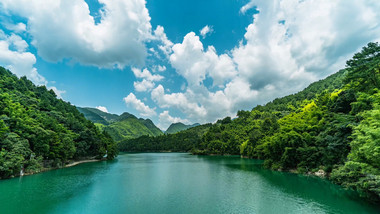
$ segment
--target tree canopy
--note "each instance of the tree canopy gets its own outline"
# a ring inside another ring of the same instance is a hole
[[[57,167],[62,166],[68,161],[73,159],[94,158],[101,158],[107,154],[107,159],[113,159],[117,154],[117,146],[110,136],[96,128],[93,123],[85,119],[83,115],[71,104],[57,98],[56,94],[52,90],[48,90],[45,86],[36,86],[25,77],[18,78],[9,71],[0,66],[0,178],[5,178],[19,174],[22,168],[27,172],[36,172],[42,169],[42,167]]]

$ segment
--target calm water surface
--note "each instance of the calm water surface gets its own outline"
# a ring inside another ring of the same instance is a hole
[[[228,157],[216,157],[194,156],[182,153],[141,153],[137,154],[121,154],[115,161],[88,163],[79,165],[74,167],[51,171],[35,175],[5,180],[0,181],[0,213],[129,213],[261,213],[380,213],[380,207],[367,203],[363,200],[358,198],[354,192],[347,191],[322,179],[272,171],[263,169],[260,161]]]

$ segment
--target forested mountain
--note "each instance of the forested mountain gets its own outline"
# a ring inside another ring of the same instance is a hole
[[[97,157],[101,158],[107,153],[109,159],[113,159],[117,154],[117,148],[116,144],[108,134],[97,129],[93,123],[85,118],[73,105],[57,98],[55,93],[51,90],[47,90],[45,86],[36,86],[24,77],[18,78],[9,71],[0,66],[0,178],[5,178],[19,174],[22,168],[27,172],[38,172],[44,167],[56,167],[63,166],[68,160]]]
[[[197,123],[190,125],[186,125],[180,122],[177,123],[172,123],[165,132],[167,134],[173,134],[190,128],[201,125]]]
[[[144,135],[153,136],[157,136],[163,134],[161,130],[155,126],[153,122],[149,119],[138,118],[132,114],[125,112],[119,116],[119,115],[107,113],[94,108],[85,108],[77,107],[80,112],[84,114],[85,117],[95,123],[95,125],[106,132],[116,141],[120,141],[126,139],[136,138]]]
[[[108,125],[111,121],[112,122],[116,121],[119,116],[115,114],[112,114],[104,112],[95,108],[85,108],[77,107],[78,111],[82,113],[83,113],[86,118],[87,119],[95,123],[99,123],[104,125]]]
[[[178,152],[187,152],[199,147],[202,141],[202,136],[208,131],[212,124],[204,124],[187,129],[174,134],[169,134],[161,135],[153,137],[146,135],[133,139],[126,139],[119,142],[119,149],[123,151],[138,152],[161,152],[165,151]]]
[[[83,108],[77,107],[78,111],[84,115],[86,119],[87,119],[95,123],[106,125],[108,125],[109,124],[107,120],[104,119],[104,118],[90,110],[86,108]]]
[[[290,170],[302,173],[312,173],[323,170],[330,179],[339,184],[356,189],[375,200],[380,200],[380,56],[380,47],[378,43],[370,43],[354,56],[352,60],[347,61],[346,68],[323,80],[314,83],[299,93],[276,99],[263,106],[258,106],[249,111],[239,111],[236,119],[232,120],[228,117],[212,125],[201,137],[200,143],[192,143],[194,153],[203,154],[231,154],[240,155],[251,158],[263,159],[266,167],[277,170]],[[172,150],[166,144],[172,145],[171,140],[178,140],[172,135],[166,135],[159,138],[150,138],[146,137],[128,141],[120,145],[122,150],[140,150],[156,148],[155,150]],[[144,145],[137,149],[132,144]],[[184,145],[176,145],[176,147],[189,148]],[[177,143],[188,144],[184,140]]]

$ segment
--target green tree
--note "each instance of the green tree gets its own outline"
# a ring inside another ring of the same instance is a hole
[[[359,91],[368,91],[374,88],[380,88],[380,70],[379,72],[380,66],[380,47],[379,43],[375,43],[371,42],[367,46],[363,48],[361,52],[355,54],[351,60],[348,60],[346,65],[349,72],[348,73],[344,82],[347,83],[352,87]]]

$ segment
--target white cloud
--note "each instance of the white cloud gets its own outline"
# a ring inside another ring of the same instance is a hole
[[[173,43],[168,39],[166,33],[165,35],[164,28],[161,26],[159,24],[154,32],[155,37],[160,41],[161,41],[162,45],[157,46],[159,47],[159,49],[168,57],[170,53],[171,55]]]
[[[245,14],[247,10],[248,11],[250,9],[252,9],[255,5],[256,4],[252,1],[249,2],[240,9],[240,13]]]
[[[165,108],[174,107],[180,110],[186,114],[189,118],[196,118],[201,117],[206,115],[206,109],[203,107],[198,105],[197,101],[191,98],[191,100],[190,101],[189,97],[182,93],[179,93],[165,94],[164,86],[160,85],[159,86],[152,90],[151,95],[152,100],[154,100],[161,108]],[[190,95],[193,92],[189,92]]]
[[[136,91],[141,92],[145,91],[149,91],[154,88],[155,85],[154,82],[162,80],[164,77],[160,75],[157,74],[153,75],[151,73],[148,69],[144,69],[141,71],[140,69],[136,68],[132,68],[132,70],[136,78],[144,79],[142,81],[138,81],[134,82],[134,87]]]
[[[252,1],[248,4],[256,6],[261,13],[255,15],[254,22],[248,26],[245,36],[246,44],[238,47],[233,51],[233,59],[237,63],[240,76],[248,80],[255,90],[265,93],[267,86],[274,86],[274,94],[270,95],[270,98],[296,92],[307,86],[311,82],[325,77],[343,67],[346,60],[351,57],[353,53],[370,41],[380,39],[380,30],[379,26],[380,14],[375,12],[380,9],[380,2],[370,1],[330,1],[326,0],[318,1],[313,0],[305,1],[285,0],[283,1]]]
[[[178,73],[186,79],[187,83],[187,90],[185,83],[181,89],[186,91],[182,93],[173,93],[165,94],[163,86],[160,85],[152,91],[151,95],[153,100],[162,108],[175,108],[186,114],[188,119],[192,122],[213,122],[222,117],[229,116],[235,116],[237,110],[242,109],[251,108],[253,104],[251,101],[258,97],[257,91],[251,90],[249,82],[239,76],[232,58],[226,54],[218,55],[214,47],[210,45],[205,52],[203,46],[198,37],[192,32],[186,35],[182,43],[173,45],[173,53],[170,57],[170,61]],[[211,92],[203,83],[207,76],[212,78],[214,86],[219,86],[220,90],[216,90],[215,92]]]
[[[157,71],[162,72],[163,72],[167,69],[166,66],[164,66],[158,65],[157,67]]]
[[[135,95],[132,93],[131,92],[128,96],[123,99],[127,106],[131,107],[138,111],[141,116],[148,117],[154,116],[156,115],[155,108],[151,108],[143,103],[141,100],[137,99]]]
[[[213,26],[209,26],[207,25],[201,29],[200,32],[201,36],[204,38],[209,34],[210,34],[214,31],[212,27]]]
[[[20,36],[14,34],[10,34],[12,35],[8,37],[8,43],[12,45],[9,46],[13,46],[16,51],[19,52],[25,52],[29,45],[28,45],[26,41],[21,38]]]
[[[236,78],[228,84],[227,84],[225,89],[214,92],[210,92],[205,86],[200,86],[196,88],[197,92],[195,93],[191,87],[188,87],[186,91],[182,93],[176,93],[166,94],[162,85],[160,85],[151,91],[151,98],[162,108],[175,108],[186,114],[187,118],[190,122],[201,122],[199,123],[213,122],[222,117],[229,116],[235,116],[237,111],[241,109],[252,108],[252,100],[255,100],[258,96],[257,91],[252,91],[248,82],[240,78]]]
[[[144,79],[141,81],[134,82],[134,87],[136,91],[140,92],[149,91],[154,88],[155,84],[152,82],[148,80]]]
[[[144,69],[141,71],[140,69],[136,68],[132,68],[132,72],[133,72],[136,78],[143,78],[149,81],[159,81],[163,79],[164,77],[160,75],[156,74],[157,75],[152,75],[150,71],[148,69]]]
[[[15,24],[9,23],[5,23],[5,27],[9,30],[10,30],[16,33],[21,33],[26,31],[26,25],[23,23],[22,22]]]
[[[180,122],[186,124],[190,123],[189,122],[187,119],[183,119],[178,117],[172,117],[169,113],[169,111],[163,111],[163,112],[159,114],[159,122],[158,127],[162,130],[166,130],[172,123],[176,123]]]
[[[185,77],[189,85],[195,86],[199,86],[206,78],[206,76],[210,76],[213,80],[213,84],[218,86],[222,86],[228,80],[232,79],[236,74],[235,66],[231,58],[227,54],[223,54],[218,56],[214,47],[213,46],[209,46],[206,52],[204,52],[203,45],[200,41],[198,36],[196,36],[194,32],[189,32],[184,38],[183,42],[173,46],[173,53],[170,57],[170,61],[173,67],[176,69],[177,73]]]
[[[38,85],[46,85],[47,83],[46,79],[38,73],[36,68],[33,67],[36,62],[36,57],[31,53],[26,51],[28,46],[26,42],[20,37],[14,34],[7,36],[4,32],[0,30],[0,65],[8,69],[19,77],[25,76],[33,82]]]
[[[40,56],[46,60],[56,62],[66,58],[88,65],[93,65],[101,67],[115,67],[122,68],[129,64],[143,64],[147,53],[144,42],[153,38],[151,31],[150,17],[147,9],[145,0],[99,0],[99,3],[103,6],[100,12],[100,22],[96,23],[90,12],[88,5],[84,0],[62,1],[54,1],[36,0],[32,1],[18,0],[2,0],[0,5],[5,12],[18,15],[27,19],[28,31],[32,36],[33,40],[32,43],[37,49]]]
[[[108,111],[106,107],[102,106],[98,106],[95,108],[103,112],[108,113]]]

